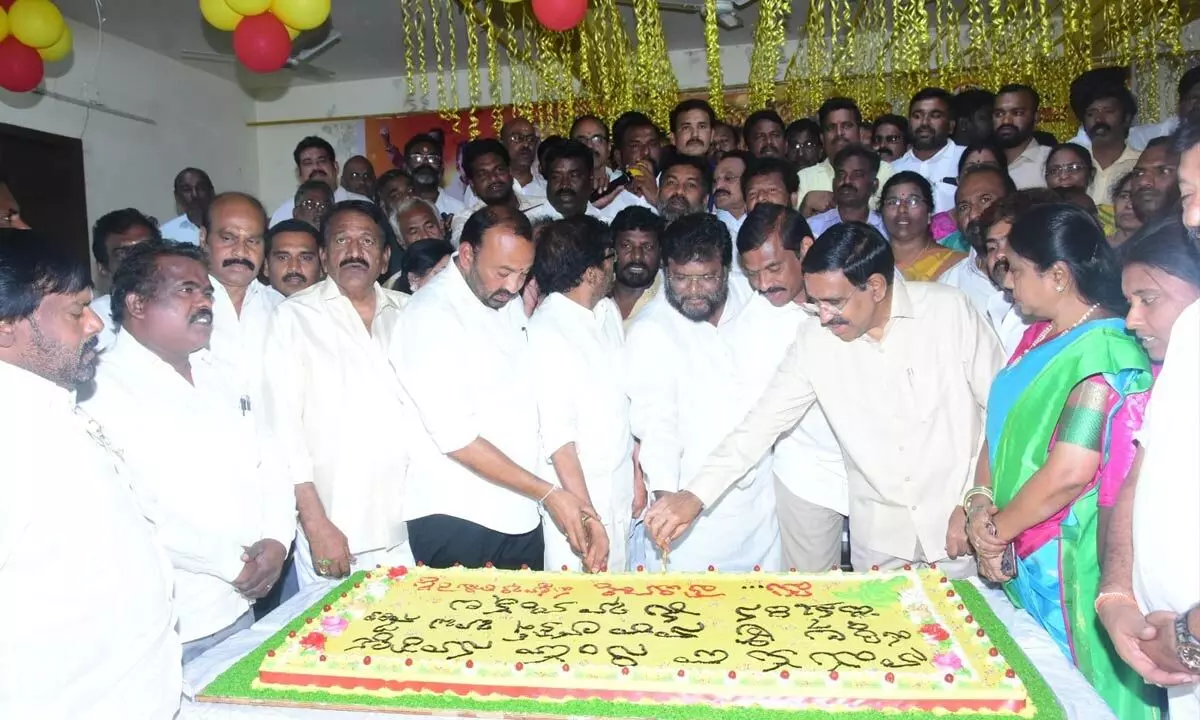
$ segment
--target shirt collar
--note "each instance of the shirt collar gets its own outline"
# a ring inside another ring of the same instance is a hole
[[[1011,167],[1020,163],[1029,162],[1037,162],[1040,160],[1039,155],[1041,146],[1035,138],[1031,138],[1027,146],[1009,166]]]
[[[8,362],[0,361],[0,392],[8,403],[14,401],[24,401],[45,407],[72,411],[76,404],[76,393],[74,389],[68,390],[37,374]]]
[[[326,276],[319,285],[318,294],[323,301],[333,301],[341,299],[346,299],[344,294],[332,277]],[[376,301],[375,315],[378,316],[385,307],[400,309],[400,306],[392,295],[387,292],[377,282],[373,284]]]
[[[922,163],[932,163],[938,161],[945,155],[958,147],[952,140],[948,139],[945,145],[927,160],[921,160],[915,156],[913,149],[909,149],[906,154],[913,162]]]
[[[514,302],[523,302],[520,295],[516,296],[502,308],[494,309],[484,304],[469,287],[458,262],[459,252],[452,254],[449,264],[445,271],[438,274],[431,283],[443,282],[449,286],[448,294],[454,304],[465,309],[469,312],[485,313],[487,317],[491,318],[504,311]]]
[[[907,284],[899,271],[894,273],[892,305],[891,308],[891,316],[888,320],[899,318],[912,318],[916,317],[916,312],[907,288]]]

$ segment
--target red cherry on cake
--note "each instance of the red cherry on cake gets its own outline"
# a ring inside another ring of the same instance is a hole
[[[515,665],[515,669],[519,672],[519,671],[523,671],[524,667],[523,663],[519,662],[518,661]]]
[[[493,563],[489,561],[490,562],[485,563],[485,568],[490,569],[494,568],[494,567]]]
[[[369,656],[364,656],[362,661],[364,665],[369,665],[371,662],[371,657]]]
[[[1008,668],[1005,673],[1005,677],[1011,679],[1015,677],[1015,672],[1012,668]]]
[[[948,582],[948,578],[946,576],[942,576],[939,580],[940,583],[946,583]]]
[[[790,674],[787,670],[783,670],[780,674],[780,678],[784,680],[786,680],[790,678]]]
[[[949,673],[944,676],[945,683],[953,683],[954,681],[954,675]]]
[[[880,567],[877,565],[872,565],[871,568],[872,571],[879,571]]]
[[[356,582],[354,585],[355,588],[360,588],[361,586],[361,584]]]
[[[645,568],[644,569],[644,565],[639,564],[638,566],[637,564],[636,571],[639,572],[644,572]]]
[[[708,569],[709,572],[715,572],[716,569],[715,566],[711,565],[709,565],[707,569]]]
[[[562,671],[565,672],[569,672],[570,668],[568,664],[564,664],[562,667]]]
[[[628,667],[624,667],[622,668],[621,669],[621,674],[624,675],[628,675],[630,671]]]
[[[906,571],[912,570],[912,568],[911,564],[906,564],[902,568]]]
[[[968,615],[965,620],[967,624],[971,624],[975,621],[972,615]]]
[[[895,683],[895,676],[892,672],[888,672],[885,676],[885,681],[889,683]]]
[[[474,664],[472,660],[467,660],[465,664],[466,668],[470,669],[474,667]]]
[[[520,568],[518,569],[523,570],[529,570],[529,566],[526,564],[521,564]]]
[[[948,590],[946,594],[947,598],[951,598],[955,597],[955,593],[956,594],[954,590]]]
[[[837,671],[831,671],[829,675],[830,679],[833,681],[837,681],[839,677],[839,675]]]
[[[411,667],[413,664],[413,660],[410,658],[406,658],[404,663],[406,667]]]
[[[989,649],[989,656],[993,657],[997,657],[999,655],[998,650],[997,648],[993,647]]]
[[[275,652],[274,650],[268,650],[267,652],[267,656],[272,657],[274,657],[276,653]]]
[[[416,564],[417,567],[424,567],[424,565],[423,561],[417,561]]]
[[[310,624],[313,622],[313,618],[310,617],[305,619],[306,624]]]
[[[957,609],[960,611],[964,610],[965,608],[965,606],[961,603],[957,605]]]
[[[677,671],[677,676],[681,678],[685,676],[685,670],[681,669]]]
[[[976,631],[976,635],[981,638],[985,636],[985,632],[982,628]]]
[[[756,564],[754,567],[754,571],[757,572],[761,571],[761,566]]]
[[[365,575],[365,577],[369,579],[372,578],[372,574],[371,572],[367,572]]]
[[[736,679],[736,672],[731,670],[728,674],[729,679],[732,680]]]
[[[562,565],[561,567],[561,571],[563,572],[567,572],[569,568],[568,567],[567,565]]]

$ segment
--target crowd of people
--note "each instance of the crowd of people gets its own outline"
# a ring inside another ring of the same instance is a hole
[[[509,119],[498,137],[466,141],[449,179],[440,133],[385,141],[393,166],[379,175],[362,155],[340,163],[322,138],[304,137],[293,154],[298,189],[272,213],[252,194],[216,190],[206,171],[187,167],[173,181],[179,216],[161,225],[132,207],[97,219],[91,247],[106,294],[94,295],[89,271],[21,222],[14,197],[0,219],[0,449],[9,464],[0,481],[0,573],[10,625],[0,646],[0,706],[16,717],[171,717],[180,705],[181,667],[252,623],[290,593],[331,584],[361,568],[407,564],[596,572],[641,569],[819,572],[842,566],[847,526],[850,570],[938,567],[954,578],[983,577],[1032,615],[1120,718],[1200,719],[1200,114],[1200,68],[1180,80],[1178,117],[1157,126],[1135,126],[1136,101],[1122,83],[1096,83],[1078,98],[1081,135],[1062,144],[1038,131],[1039,93],[1024,84],[961,92],[921,89],[902,114],[866,120],[852,98],[833,98],[789,125],[772,109],[753,111],[739,128],[722,122],[704,100],[681,101],[664,129],[640,112],[576,118],[567,137],[542,137],[527,118]]]

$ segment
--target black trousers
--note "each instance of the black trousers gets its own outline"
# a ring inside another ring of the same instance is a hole
[[[458,564],[470,568],[482,568],[488,563],[499,569],[518,570],[523,565],[534,570],[544,570],[544,544],[541,525],[527,533],[516,535],[505,534],[465,520],[445,515],[431,515],[408,522],[409,541],[416,561],[432,568],[447,568]]]

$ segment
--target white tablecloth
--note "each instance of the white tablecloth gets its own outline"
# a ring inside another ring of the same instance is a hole
[[[1042,675],[1063,707],[1069,720],[1116,720],[1114,715],[1077,670],[1067,662],[1047,633],[1028,614],[1013,607],[1002,592],[985,587],[977,581],[973,581],[995,613]],[[322,597],[330,588],[319,586],[295,596],[250,628],[233,636],[184,667],[184,679],[187,686],[198,692],[228,668],[244,657]],[[179,720],[264,720],[272,718],[284,718],[300,720],[395,720],[398,716],[390,713],[313,710],[198,702],[184,698]]]

